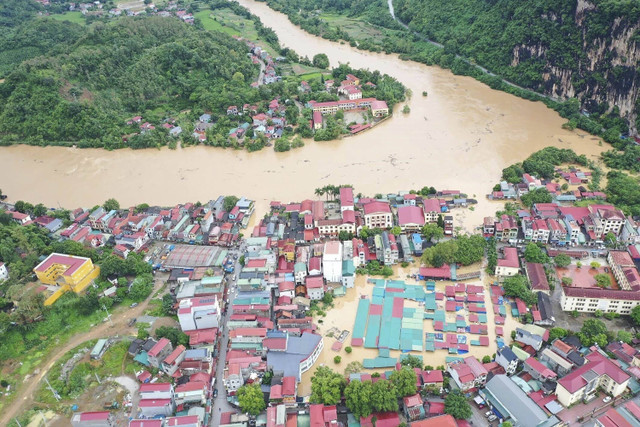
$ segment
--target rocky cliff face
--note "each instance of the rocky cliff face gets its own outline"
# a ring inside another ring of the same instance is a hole
[[[636,132],[638,115],[640,108],[639,94],[640,90],[640,22],[630,20],[625,16],[614,17],[610,22],[594,19],[595,15],[603,15],[596,4],[586,0],[577,0],[574,18],[575,24],[582,40],[582,53],[578,60],[578,70],[559,67],[554,60],[549,58],[547,46],[537,43],[532,45],[522,44],[515,46],[512,53],[512,66],[516,66],[522,61],[532,58],[541,59],[545,65],[543,72],[545,92],[560,99],[577,96],[586,110],[593,110],[605,102],[610,110],[617,106],[621,116],[628,120],[632,132]],[[548,13],[540,18],[554,21],[559,18],[552,13]]]

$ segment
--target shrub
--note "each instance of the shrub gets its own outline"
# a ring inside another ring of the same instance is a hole
[[[335,356],[333,360],[334,360],[334,363],[339,364],[341,361],[341,356]]]

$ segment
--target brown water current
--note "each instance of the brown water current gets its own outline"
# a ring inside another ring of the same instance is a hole
[[[499,205],[488,203],[484,196],[499,179],[502,168],[546,146],[572,148],[593,158],[603,149],[593,136],[561,129],[563,119],[542,104],[528,101],[494,90],[468,77],[455,76],[447,70],[399,60],[397,56],[358,51],[348,45],[331,42],[308,34],[291,24],[284,15],[269,9],[265,4],[249,0],[239,1],[276,31],[283,45],[309,57],[321,52],[327,53],[332,65],[349,62],[352,67],[376,70],[395,76],[415,94],[408,102],[412,112],[402,115],[399,105],[393,118],[358,136],[330,142],[307,141],[305,147],[286,153],[276,153],[270,148],[256,153],[201,147],[174,150],[160,149],[107,151],[98,149],[16,146],[0,148],[0,187],[11,200],[19,199],[66,207],[91,206],[113,196],[124,206],[143,202],[164,205],[196,200],[205,201],[223,194],[243,195],[257,200],[259,210],[270,200],[292,201],[312,197],[315,188],[328,184],[354,184],[357,192],[369,194],[415,189],[427,185],[442,189],[458,189],[481,201],[474,212],[466,211],[464,221],[465,228],[470,229],[481,222],[483,216],[494,212]]]

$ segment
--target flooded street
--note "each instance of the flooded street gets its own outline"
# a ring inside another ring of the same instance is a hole
[[[504,167],[525,158],[532,152],[550,145],[574,149],[593,158],[603,149],[592,136],[560,129],[564,120],[541,103],[535,103],[496,91],[468,77],[455,76],[448,71],[398,59],[396,55],[378,54],[360,51],[347,45],[327,41],[308,34],[291,24],[284,15],[271,10],[264,3],[242,0],[243,4],[276,31],[283,45],[310,57],[317,53],[327,53],[332,65],[349,62],[352,67],[377,70],[394,76],[411,89],[410,114],[397,113],[393,118],[363,134],[340,141],[322,142],[307,141],[306,146],[292,152],[276,153],[270,148],[253,153],[204,147],[173,150],[161,149],[105,151],[98,149],[16,146],[0,148],[0,189],[14,201],[19,199],[65,207],[92,206],[114,196],[124,206],[143,202],[164,205],[196,200],[205,201],[223,194],[243,195],[258,200],[259,216],[269,200],[289,201],[312,197],[314,189],[329,184],[353,184],[358,192],[370,194],[421,188],[426,185],[442,189],[458,189],[481,201],[474,211],[465,212],[465,228],[469,229],[480,223],[483,216],[495,212],[497,204],[489,204],[484,196],[498,180]]]

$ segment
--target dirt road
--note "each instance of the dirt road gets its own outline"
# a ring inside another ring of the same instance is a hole
[[[41,382],[45,376],[58,360],[69,351],[85,342],[95,339],[104,338],[116,335],[120,335],[135,334],[136,326],[129,327],[128,323],[131,318],[140,316],[148,306],[150,301],[157,290],[163,285],[164,281],[156,279],[152,293],[146,300],[133,309],[128,307],[118,307],[111,316],[113,325],[107,321],[96,326],[86,333],[77,335],[67,342],[61,347],[49,355],[47,365],[39,367],[41,373],[31,377],[22,383],[13,401],[0,415],[0,425],[8,425],[11,419],[20,415],[23,411],[27,410],[32,403],[36,392]]]

